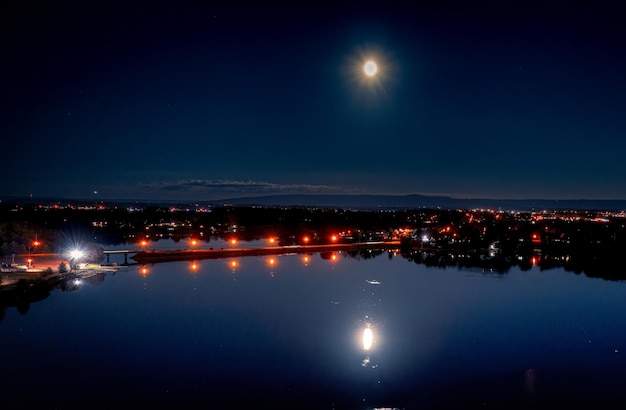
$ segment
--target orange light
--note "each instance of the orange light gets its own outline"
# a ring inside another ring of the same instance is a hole
[[[332,235],[331,238],[332,241],[335,242],[337,241],[337,237],[336,235]]]
[[[338,258],[336,254],[332,254],[331,257],[331,261],[336,262]]]
[[[233,259],[230,263],[230,266],[232,269],[236,269],[237,268],[239,264],[238,261],[234,260]]]
[[[303,242],[306,243],[310,242],[309,241],[309,237],[307,236],[306,236],[303,238]]]
[[[198,241],[195,239],[191,239],[190,243],[192,247],[193,246],[197,246],[198,245]]]
[[[36,239],[33,243],[33,247],[34,246],[36,247],[40,245],[40,242],[37,240]]]
[[[270,244],[274,244],[276,242],[275,238],[271,237],[273,238],[269,238],[268,241]]]
[[[230,241],[230,244],[234,246],[235,245],[237,244],[237,240],[234,238],[233,237]]]
[[[276,265],[276,259],[274,258],[269,258],[268,260],[268,264],[272,267]]]
[[[149,269],[145,266],[140,269],[140,274],[143,276],[147,276],[149,273]]]
[[[304,264],[308,264],[310,261],[310,257],[308,255],[304,255],[302,259]]]
[[[192,262],[190,266],[190,269],[195,272],[196,271],[199,269],[199,265],[195,262]]]
[[[142,247],[146,247],[148,245],[148,241],[146,240],[141,240],[140,242],[140,246]]]

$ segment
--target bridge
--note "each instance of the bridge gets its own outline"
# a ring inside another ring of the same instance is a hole
[[[124,265],[128,265],[128,255],[131,254],[135,254],[139,252],[140,251],[132,250],[104,250],[103,253],[106,257],[106,262],[110,264],[110,255],[115,254],[123,254],[124,256]]]

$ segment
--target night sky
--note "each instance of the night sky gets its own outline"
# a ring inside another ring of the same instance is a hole
[[[621,9],[589,1],[586,6],[532,6],[525,2],[480,3],[428,2],[440,4],[393,8],[390,2],[361,2],[339,6],[328,3],[301,3],[288,9],[270,5],[248,7],[244,1],[231,8],[181,2],[84,2],[80,3],[8,1],[0,7],[2,65],[1,92],[2,173],[0,195],[69,198],[206,200],[282,193],[369,194],[439,194],[471,198],[626,199],[626,26]],[[380,71],[374,78],[366,78],[362,67],[369,58],[377,62]]]

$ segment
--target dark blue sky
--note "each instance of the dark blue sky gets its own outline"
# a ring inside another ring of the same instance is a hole
[[[318,3],[286,9],[272,6],[225,8],[193,3],[172,2],[115,4],[22,2],[1,5],[2,41],[1,117],[4,175],[0,182],[0,194],[113,199],[182,199],[201,200],[280,193],[434,193],[465,197],[626,199],[626,28],[619,8],[589,2],[587,7],[552,6],[502,5],[474,2],[391,8],[389,2],[364,2],[340,6]],[[366,58],[377,60],[381,73],[373,80],[365,80],[361,70]]]

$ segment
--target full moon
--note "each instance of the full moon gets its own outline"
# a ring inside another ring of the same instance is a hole
[[[373,61],[367,61],[364,66],[364,71],[367,76],[372,77],[377,73],[378,69],[376,63]]]

